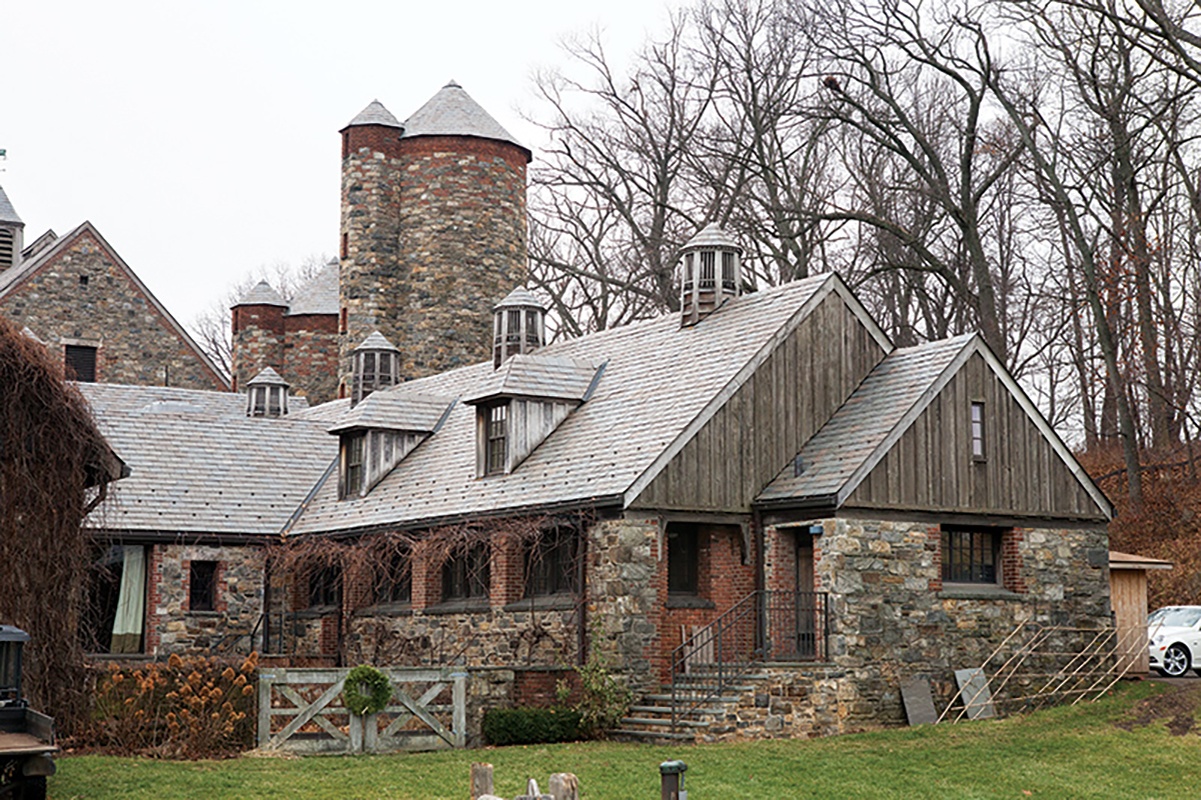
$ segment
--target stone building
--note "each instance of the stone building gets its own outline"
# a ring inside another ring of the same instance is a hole
[[[86,382],[174,386],[210,390],[228,390],[228,382],[202,350],[91,223],[85,222],[61,238],[50,230],[24,246],[24,225],[0,188],[0,313],[54,350],[58,350],[69,375]]]
[[[201,562],[200,580],[227,575],[210,599],[215,611],[189,612],[182,589],[167,599],[150,593],[145,652],[211,648],[206,613],[251,629],[238,644],[306,663],[459,664],[511,674],[515,699],[545,696],[569,664],[599,651],[666,721],[662,687],[721,663],[755,663],[758,687],[745,698],[746,726],[730,725],[724,713],[688,728],[711,738],[832,733],[905,720],[898,684],[921,676],[945,696],[955,669],[977,666],[1021,624],[1038,623],[1103,631],[1112,626],[1108,590],[1106,522],[1112,507],[978,335],[897,349],[838,276],[830,274],[744,295],[738,244],[711,227],[683,248],[680,261],[682,312],[549,345],[542,338],[545,309],[521,288],[496,306],[491,360],[398,383],[402,351],[374,332],[353,353],[353,397],[312,407],[296,400],[216,406],[205,392],[131,400],[133,389],[93,388],[94,404],[113,391],[100,422],[134,473],[114,494],[108,523],[149,543],[167,537],[149,554],[151,582],[171,586]],[[358,542],[366,559],[327,555],[274,570],[262,569],[260,546],[283,535],[289,543]],[[194,442],[202,473],[156,454],[172,439]],[[271,373],[252,382],[286,393],[285,381]],[[263,483],[286,473],[287,486]]]
[[[379,101],[373,101],[340,132],[342,137],[341,223],[338,270],[323,272],[290,306],[270,287],[262,283],[233,308],[235,387],[265,367],[273,367],[307,397],[317,402],[348,395],[349,353],[376,330],[399,347],[402,378],[423,376],[488,358],[493,305],[527,276],[526,229],[526,168],[532,154],[452,80],[402,124]]]

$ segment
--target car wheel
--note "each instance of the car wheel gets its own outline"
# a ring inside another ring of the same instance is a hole
[[[1163,655],[1163,667],[1160,671],[1167,677],[1182,677],[1190,668],[1190,657],[1186,648],[1180,644],[1172,644]]]

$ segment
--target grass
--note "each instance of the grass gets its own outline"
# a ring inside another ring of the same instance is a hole
[[[658,763],[677,757],[687,762],[686,784],[690,800],[826,798],[1197,798],[1195,781],[1199,758],[1197,734],[1171,735],[1161,718],[1125,731],[1113,723],[1131,718],[1140,699],[1174,690],[1160,684],[1142,683],[1125,686],[1100,702],[1003,720],[901,729],[809,741],[784,741],[679,747],[589,743],[382,756],[286,758],[250,757],[226,761],[174,762],[87,755],[63,757],[49,787],[54,800],[73,798],[405,798],[462,800],[467,794],[471,761],[493,762],[498,793],[510,798],[524,791],[526,778],[533,775],[545,789],[546,775],[560,770],[577,773],[585,800],[617,800],[659,797]],[[1195,695],[1186,708],[1191,715]]]

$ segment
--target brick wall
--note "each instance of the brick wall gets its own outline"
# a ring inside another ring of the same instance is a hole
[[[292,392],[305,396],[311,404],[318,404],[337,398],[339,363],[339,345],[338,322],[336,314],[312,314],[308,315],[288,315],[284,317],[283,369],[279,372],[293,387]]]

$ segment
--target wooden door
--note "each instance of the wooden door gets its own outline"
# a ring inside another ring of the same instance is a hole
[[[817,647],[816,602],[814,571],[814,553],[812,536],[806,533],[798,533],[796,539],[796,592],[795,596],[796,610],[796,651],[798,659],[811,659],[817,656]]]

